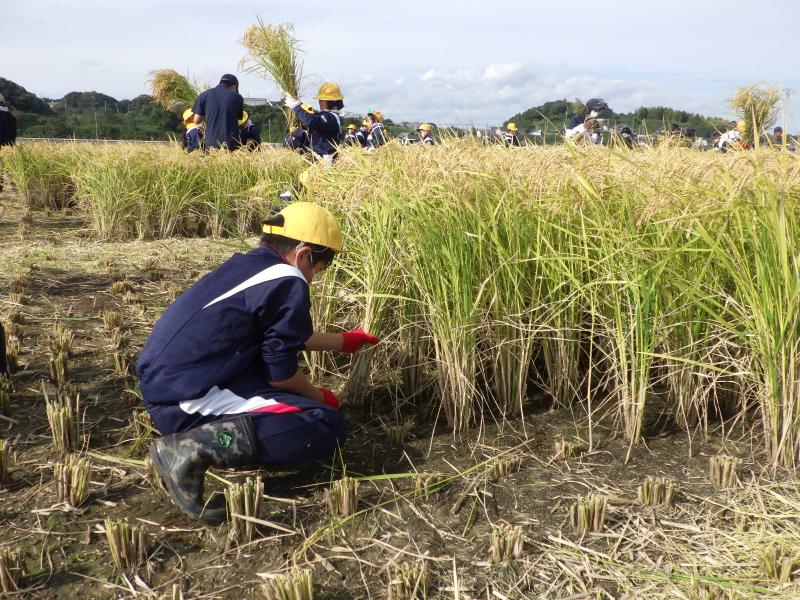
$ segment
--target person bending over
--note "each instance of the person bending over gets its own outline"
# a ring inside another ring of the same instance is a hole
[[[309,283],[332,262],[342,247],[340,228],[332,214],[315,203],[296,201],[265,222],[260,246],[245,254],[237,253],[190,287],[163,314],[156,323],[138,359],[137,370],[145,405],[157,430],[163,435],[151,445],[151,458],[175,504],[188,516],[213,524],[225,520],[225,503],[203,504],[203,479],[208,467],[267,467],[279,469],[329,459],[347,437],[337,398],[330,390],[313,386],[298,367],[298,354],[301,350],[355,352],[363,343],[376,344],[378,339],[359,329],[342,333],[314,333],[310,313]]]

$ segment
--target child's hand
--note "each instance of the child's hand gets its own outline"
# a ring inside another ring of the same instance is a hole
[[[364,344],[377,344],[381,340],[360,328],[355,330],[341,333],[343,340],[342,351],[346,353],[354,353]]]
[[[323,403],[332,408],[337,409],[339,408],[340,404],[337,398],[332,391],[326,388],[319,388],[323,395]]]

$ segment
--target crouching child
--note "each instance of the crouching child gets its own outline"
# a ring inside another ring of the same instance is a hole
[[[290,204],[265,223],[259,248],[243,254],[237,253],[184,292],[159,318],[138,360],[137,369],[145,404],[154,424],[163,436],[151,445],[151,457],[173,501],[186,515],[213,524],[226,519],[224,503],[204,503],[203,477],[208,467],[239,468],[265,467],[285,468],[328,459],[347,437],[337,398],[330,390],[313,386],[298,367],[298,354],[301,350],[355,352],[362,344],[376,344],[378,339],[361,330],[338,333],[316,333],[311,326],[309,283],[327,267],[342,248],[341,233],[335,217],[323,207],[306,201]]]

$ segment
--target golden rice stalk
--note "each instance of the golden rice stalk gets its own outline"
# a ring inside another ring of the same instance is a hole
[[[383,428],[385,432],[387,439],[390,444],[395,444],[400,445],[405,443],[414,425],[414,421],[413,418],[405,421],[399,424],[391,425],[383,424]]]
[[[120,328],[115,328],[111,333],[110,339],[111,347],[118,352],[124,350],[129,346],[130,342],[130,334]]]
[[[43,392],[47,417],[50,426],[53,445],[58,454],[65,457],[76,449],[79,437],[79,426],[77,416],[79,412],[80,400],[80,394],[75,395],[74,399],[66,397],[57,397],[52,401],[43,386]]]
[[[426,474],[415,478],[415,495],[427,496],[435,491],[439,490],[440,486],[448,477],[446,474]]]
[[[264,488],[261,476],[253,478],[247,478],[243,484],[235,483],[225,489],[225,495],[230,522],[230,538],[240,542],[246,542],[251,540],[256,527],[252,521],[241,518],[246,517],[259,518],[261,502]]]
[[[387,594],[389,600],[427,600],[430,586],[430,573],[426,561],[393,563],[390,567]]]
[[[8,440],[0,439],[0,490],[8,480],[8,476],[13,459],[11,446]]]
[[[0,593],[10,593],[18,591],[24,577],[24,573],[21,552],[17,549],[13,549],[7,548],[0,548]]]
[[[285,573],[272,576],[262,586],[262,592],[266,600],[313,600],[314,595],[313,591],[314,587],[313,584],[312,571],[307,569],[294,569]]]
[[[131,424],[135,437],[141,439],[149,436],[154,429],[149,413],[145,410],[133,410],[131,418]]]
[[[19,354],[20,350],[19,343],[16,339],[7,338],[6,345],[6,353],[7,365],[9,372],[13,374],[19,370]]]
[[[522,527],[503,524],[494,529],[491,535],[490,548],[491,560],[494,564],[520,558],[523,552],[524,538]]]
[[[563,435],[559,435],[556,440],[554,450],[554,459],[569,459],[578,456],[583,449],[578,445],[566,440]]]
[[[10,304],[19,306],[25,304],[26,298],[24,292],[10,292],[8,295],[8,301]]]
[[[359,494],[359,481],[345,475],[341,480],[336,481],[330,489],[326,491],[326,499],[331,515],[338,518],[345,517],[354,514],[357,510]]]
[[[778,103],[782,97],[779,89],[775,87],[763,87],[756,85],[739,88],[729,102],[730,106],[736,113],[740,120],[744,122],[739,132],[747,143],[757,143],[760,135],[775,124],[778,112]]]
[[[148,82],[154,102],[169,111],[191,107],[199,94],[203,91],[204,87],[196,81],[190,79],[171,69],[158,69],[150,72],[150,77]]]
[[[656,478],[648,476],[643,484],[638,487],[637,495],[638,503],[644,506],[656,506],[661,505],[669,507],[673,506],[674,502],[675,482],[666,478]]]
[[[149,455],[144,458],[145,475],[145,479],[154,491],[166,491],[160,474],[158,471]]]
[[[759,560],[760,567],[766,576],[771,579],[776,580],[780,583],[787,583],[795,578],[795,573],[800,565],[800,556],[796,553],[792,554],[780,544],[776,544],[767,549],[762,555]]]
[[[10,400],[13,389],[10,377],[4,373],[0,373],[0,415],[10,415]]]
[[[274,25],[265,25],[261,17],[257,17],[257,23],[246,30],[240,42],[247,52],[240,62],[240,68],[249,73],[254,73],[266,79],[272,78],[283,92],[297,98],[300,94],[303,64],[299,42],[294,35],[294,27],[290,24]],[[290,132],[297,121],[291,110],[284,109]]]
[[[710,458],[709,463],[709,474],[711,479],[717,487],[724,489],[737,488],[741,483],[740,477],[742,460],[738,458],[726,455],[718,455]]]
[[[69,359],[67,353],[63,352],[59,352],[49,357],[49,370],[51,381],[57,385],[62,385],[67,382],[69,375]]]
[[[50,351],[53,356],[63,353],[68,357],[72,355],[72,352],[74,340],[74,333],[62,323],[55,323],[52,334],[49,340],[49,345]]]
[[[603,532],[605,525],[605,520],[607,504],[607,500],[605,497],[590,493],[585,497],[579,497],[570,509],[570,519],[572,526],[577,532],[581,534],[589,532]]]
[[[102,314],[103,325],[106,331],[113,333],[114,330],[121,328],[122,324],[122,317],[119,311],[115,310],[105,310]]]
[[[518,455],[506,455],[495,461],[490,468],[488,473],[489,479],[501,479],[519,471],[522,464],[522,457]]]
[[[92,465],[88,458],[69,454],[62,461],[54,464],[54,478],[56,489],[56,496],[59,502],[65,502],[73,507],[78,507],[85,502],[89,494],[89,484]]]
[[[109,519],[105,519],[104,526],[107,540],[114,564],[118,571],[131,572],[146,562],[147,558],[147,543],[145,534],[141,526],[132,525],[125,521],[116,521]]]

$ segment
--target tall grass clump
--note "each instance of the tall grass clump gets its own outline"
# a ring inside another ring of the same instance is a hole
[[[247,52],[240,62],[240,68],[244,68],[245,72],[253,73],[266,79],[272,78],[281,91],[298,99],[303,77],[302,72],[303,66],[300,45],[294,34],[294,27],[290,24],[266,25],[261,17],[257,17],[257,22],[246,30],[240,42]],[[291,110],[283,108],[290,131],[297,121]]]
[[[81,158],[82,152],[91,153],[91,149],[78,148],[76,144],[37,142],[17,145],[0,149],[0,170],[8,173],[18,191],[21,202],[28,208],[58,210],[70,204],[74,197],[74,186],[71,175]]]
[[[206,87],[171,69],[158,69],[150,72],[148,82],[154,102],[169,111],[191,107],[197,97]]]
[[[730,330],[751,353],[754,364],[754,376],[763,425],[766,451],[773,466],[796,467],[800,456],[800,219],[796,206],[782,190],[769,181],[763,181],[751,197],[737,202],[728,211],[724,230],[712,230],[702,227],[698,230],[708,246],[717,265],[723,269],[730,286],[717,290],[708,299],[708,309],[719,323]]]
[[[760,136],[776,123],[778,111],[778,104],[781,98],[781,91],[775,87],[763,87],[755,85],[739,88],[729,102],[731,107],[743,122],[740,133],[747,144],[755,144],[758,148],[760,141]]]

